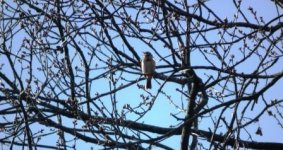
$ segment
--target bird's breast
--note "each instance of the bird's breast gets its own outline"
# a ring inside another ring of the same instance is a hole
[[[141,66],[143,74],[153,74],[154,73],[155,65],[153,61],[142,61]]]

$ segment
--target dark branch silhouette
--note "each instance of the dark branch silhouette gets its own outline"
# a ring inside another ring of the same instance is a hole
[[[277,88],[282,85],[283,72],[282,67],[283,50],[282,35],[282,0],[263,1],[273,10],[258,9],[255,5],[248,6],[240,0],[226,1],[229,12],[221,12],[223,4],[212,0],[177,1],[151,0],[108,0],[54,1],[0,0],[0,139],[1,147],[5,149],[101,149],[170,149],[238,149],[242,148],[253,149],[283,149],[283,143],[269,139],[268,131],[283,132],[282,98]],[[150,76],[152,88],[145,88],[144,84],[148,77],[141,71],[141,62],[144,51],[152,55],[155,63],[155,72]],[[272,129],[267,129],[262,125],[267,122]],[[266,16],[266,11],[271,11]],[[262,137],[260,142],[257,137]]]

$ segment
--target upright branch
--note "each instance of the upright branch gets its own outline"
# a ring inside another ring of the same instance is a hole
[[[196,74],[193,69],[188,69],[184,70],[184,75],[186,76],[188,84],[189,90],[190,91],[188,96],[189,98],[189,102],[188,102],[186,115],[184,121],[192,120],[192,118],[195,118],[195,121],[191,121],[182,128],[181,145],[181,149],[187,150],[189,147],[189,138],[192,133],[192,126],[197,123],[197,121],[196,101],[198,92],[200,92],[202,88],[203,90],[203,85],[202,81]],[[193,145],[195,145],[194,143]]]

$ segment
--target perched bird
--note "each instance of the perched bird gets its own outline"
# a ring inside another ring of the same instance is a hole
[[[151,53],[149,52],[144,52],[144,54],[143,58],[141,62],[141,66],[142,72],[144,75],[146,79],[145,89],[150,89],[152,88],[151,81],[152,78],[154,74],[155,70],[155,60],[154,62],[153,57]]]

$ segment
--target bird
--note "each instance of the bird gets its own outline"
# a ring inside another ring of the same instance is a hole
[[[144,52],[143,58],[141,62],[141,68],[142,72],[146,79],[145,89],[151,89],[152,87],[151,80],[154,74],[156,65],[154,59],[153,61],[153,57],[151,53],[147,51],[148,52]]]

